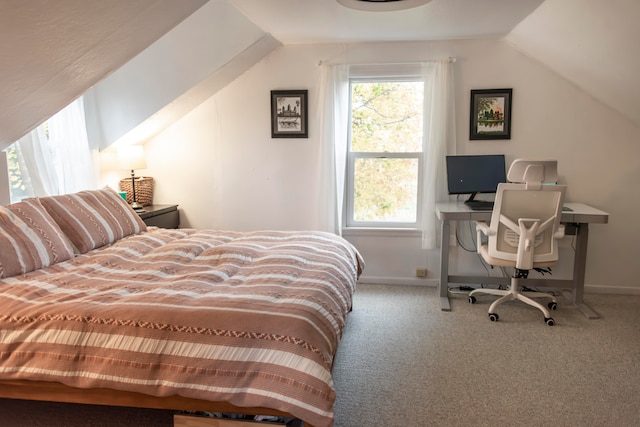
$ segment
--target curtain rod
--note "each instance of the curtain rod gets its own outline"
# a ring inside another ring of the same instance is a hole
[[[433,59],[431,60],[405,62],[393,63],[395,62],[379,63],[356,63],[352,64],[344,63],[332,63],[330,64],[329,60],[320,60],[317,65],[320,66],[325,64],[336,65],[343,65],[364,66],[387,65],[413,65],[422,63],[427,62],[438,62],[442,60],[437,60]],[[455,63],[457,59],[454,57],[449,57],[445,60],[450,63]]]

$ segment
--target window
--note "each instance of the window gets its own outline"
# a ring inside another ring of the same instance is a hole
[[[352,78],[350,82],[351,93],[350,106],[350,132],[348,148],[347,176],[346,225],[350,227],[415,228],[419,225],[421,202],[421,178],[423,174],[423,109],[424,83],[418,78],[399,77],[395,78]]]
[[[55,164],[56,154],[51,148],[49,142],[49,132],[48,121],[45,122],[6,149],[9,176],[10,194],[11,202],[14,203],[28,197],[32,197],[49,195],[49,193],[41,190],[42,187],[41,182],[40,173],[35,166],[42,167],[46,169],[48,164]],[[35,150],[38,150],[39,159],[45,159],[46,164],[40,160],[36,160]]]
[[[69,193],[97,187],[97,174],[95,170],[94,150],[88,140],[84,112],[83,98],[80,97],[23,137],[6,150],[10,184],[11,201],[16,202],[26,197],[43,196]]]

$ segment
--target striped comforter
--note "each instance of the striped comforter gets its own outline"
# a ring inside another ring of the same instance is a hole
[[[242,407],[266,407],[286,412],[316,426],[332,426],[334,393],[331,374],[332,363],[351,302],[356,280],[364,264],[354,247],[335,235],[317,232],[258,232],[246,233],[183,229],[179,230],[154,229],[119,240],[112,245],[25,275],[0,280],[0,379],[57,381],[76,388],[106,388],[139,392],[157,396],[181,395],[185,397],[227,402]]]

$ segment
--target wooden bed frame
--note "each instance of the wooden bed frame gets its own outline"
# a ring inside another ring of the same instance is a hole
[[[137,408],[192,411],[218,412],[253,415],[269,415],[287,418],[295,418],[291,414],[268,408],[260,408],[238,407],[227,402],[215,402],[198,399],[192,399],[179,396],[158,397],[135,392],[121,391],[103,388],[89,389],[83,389],[67,386],[61,383],[53,382],[18,380],[0,380],[0,398],[69,403],[130,407]],[[314,427],[305,422],[303,427]],[[211,425],[222,425],[217,422]]]

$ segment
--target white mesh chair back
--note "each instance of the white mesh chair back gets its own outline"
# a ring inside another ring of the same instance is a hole
[[[558,260],[558,239],[554,237],[560,226],[560,220],[566,187],[557,185],[551,186],[542,186],[537,189],[527,189],[525,184],[503,183],[498,186],[490,227],[494,232],[488,238],[488,253],[490,257],[515,262],[518,269],[531,269],[535,263],[552,263]]]

